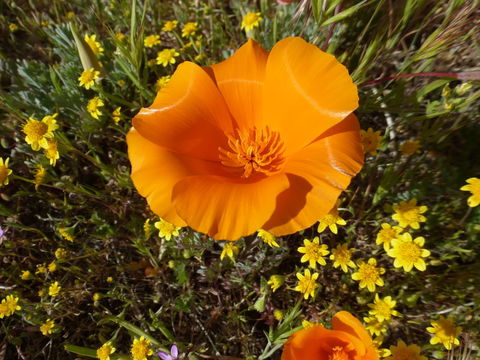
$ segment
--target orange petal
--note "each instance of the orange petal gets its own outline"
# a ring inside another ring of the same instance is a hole
[[[210,76],[199,66],[190,62],[185,62],[179,65],[168,85],[159,91],[153,104],[148,108],[143,108],[133,119],[134,128],[147,139],[172,151],[182,154],[187,154],[195,157],[218,161],[218,147],[225,147],[226,141],[224,132],[233,132],[232,119],[224,100]]]
[[[176,210],[189,226],[198,231],[205,233],[218,240],[236,240],[241,237],[249,235],[261,228],[262,224],[270,217],[274,210],[276,196],[289,186],[285,175],[279,174],[251,182],[241,182],[218,176],[193,176],[185,178],[174,187],[173,199]]]
[[[328,129],[342,120],[358,107],[358,97],[356,85],[352,81],[346,68],[335,59],[335,57],[322,51],[297,36],[280,40],[273,48],[269,54],[266,71],[262,112],[264,117],[271,128],[280,132],[285,143],[287,154],[291,154],[304,147]]]
[[[325,215],[334,207],[341,192],[348,187],[352,177],[360,171],[363,163],[363,152],[360,140],[358,119],[352,114],[341,122],[330,129],[312,143],[289,157],[284,169],[290,182],[290,188],[279,195],[275,213],[272,216],[262,228],[278,236],[293,233],[301,229],[309,227]]]
[[[179,217],[172,203],[172,192],[174,185],[186,176],[209,173],[212,174],[222,174],[221,169],[218,164],[177,154],[170,151],[149,141],[140,135],[140,133],[133,128],[127,135],[128,153],[132,168],[131,178],[140,195],[147,198],[147,202],[154,213],[168,221],[178,226],[186,226],[185,222]]]
[[[259,127],[263,121],[260,110],[264,79],[268,52],[252,39],[249,39],[248,42],[241,46],[231,57],[220,63],[212,65],[206,68],[207,72],[210,69],[219,89],[223,96],[231,112],[239,127],[248,129],[254,126]]]

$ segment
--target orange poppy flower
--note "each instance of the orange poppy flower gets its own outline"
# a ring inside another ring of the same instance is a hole
[[[326,329],[321,325],[317,325],[303,329],[292,334],[285,344],[282,355],[281,360],[329,360],[333,359],[344,360],[378,360],[379,358],[374,346],[371,338],[367,331],[358,319],[348,312],[342,311],[334,315],[332,322],[333,330]]]
[[[358,106],[357,88],[353,83],[346,68],[332,56],[299,38],[291,37],[279,41],[269,53],[251,39],[226,60],[213,66],[201,67],[188,61],[179,65],[168,84],[159,91],[152,105],[142,109],[133,119],[133,127],[127,136],[128,152],[132,167],[131,177],[139,193],[146,198],[152,210],[163,219],[178,226],[189,226],[216,239],[234,240],[263,229],[277,236],[289,234],[311,226],[334,206],[339,195],[362,166],[363,156],[358,120],[352,113]]]

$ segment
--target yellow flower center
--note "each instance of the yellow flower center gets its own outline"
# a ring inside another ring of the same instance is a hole
[[[385,319],[389,319],[391,316],[391,307],[385,301],[381,300],[379,300],[379,301],[375,303],[375,312],[378,317],[382,317]]]
[[[399,255],[396,257],[403,261],[410,263],[414,263],[420,259],[421,258],[422,250],[416,243],[410,242],[402,242],[397,245],[396,252]]]
[[[26,135],[33,141],[38,141],[42,139],[48,131],[48,125],[45,123],[41,121],[37,120],[33,120],[31,121],[30,121],[25,125],[23,130]]]
[[[380,274],[380,270],[373,265],[369,264],[365,264],[360,267],[359,272],[360,278],[365,281],[370,282],[374,282],[379,278]]]
[[[339,249],[334,251],[334,261],[335,261],[340,264],[346,264],[350,261],[351,257],[350,251],[342,249]]]
[[[333,348],[331,354],[328,355],[328,360],[349,360],[349,356],[347,352],[345,351],[343,347],[337,346]]]
[[[402,212],[402,215],[404,219],[408,222],[415,222],[420,221],[420,216],[419,211],[417,207],[412,207],[414,208],[410,208],[405,211]]]
[[[305,246],[305,254],[310,258],[308,259],[317,260],[323,257],[323,253],[322,249],[319,244],[313,243],[312,243],[307,246]]]
[[[242,178],[248,178],[255,172],[271,175],[279,171],[285,161],[284,154],[284,145],[278,132],[270,131],[268,127],[260,130],[255,128],[242,132],[238,131],[234,134],[228,136],[228,143],[229,149],[227,150],[220,148],[219,153],[220,161],[224,166],[233,168],[243,170]]]
[[[317,285],[315,281],[311,276],[305,275],[305,277],[301,280],[300,280],[298,284],[300,292],[304,294],[309,294],[313,293]]]

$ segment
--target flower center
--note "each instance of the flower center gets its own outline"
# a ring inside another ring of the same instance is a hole
[[[41,140],[43,137],[48,131],[48,125],[41,121],[36,120],[28,122],[25,126],[24,129],[25,134],[30,137],[33,141],[37,140]]]
[[[378,278],[379,277],[379,273],[378,269],[375,266],[368,264],[363,265],[360,270],[361,276],[364,280],[369,281],[375,282]]]
[[[219,157],[221,162],[224,166],[234,168],[244,172],[241,177],[246,178],[250,177],[255,171],[266,175],[270,175],[278,172],[285,161],[283,154],[284,150],[284,145],[280,138],[279,133],[272,131],[267,127],[263,129],[258,129],[254,127],[245,132],[238,131],[234,134],[228,135],[228,149],[219,148]]]
[[[417,244],[409,242],[404,242],[399,244],[398,253],[403,260],[410,262],[415,262],[419,259],[421,258],[421,253],[422,253],[420,248]]]
[[[333,348],[331,354],[328,355],[328,360],[349,360],[348,352],[344,351],[344,348],[339,346],[337,346]]]

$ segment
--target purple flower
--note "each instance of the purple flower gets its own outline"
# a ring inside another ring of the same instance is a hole
[[[162,351],[157,352],[157,355],[163,360],[177,360],[178,358],[178,348],[176,345],[172,345],[171,349],[170,350],[170,354],[167,353]]]

